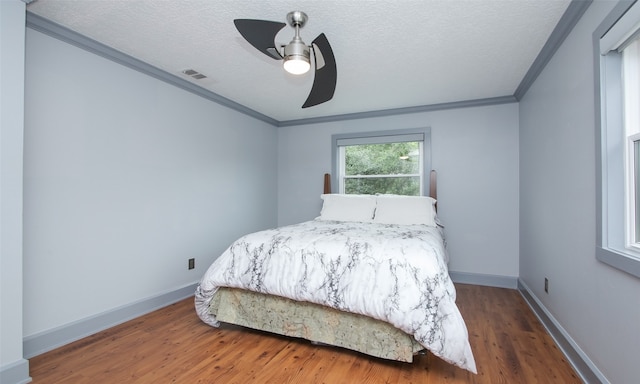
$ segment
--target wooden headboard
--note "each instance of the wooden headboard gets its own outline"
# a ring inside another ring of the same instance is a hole
[[[437,200],[437,173],[435,170],[431,170],[430,173],[429,196]],[[329,173],[324,173],[324,186],[323,193],[328,194],[332,193],[331,190],[331,177]]]

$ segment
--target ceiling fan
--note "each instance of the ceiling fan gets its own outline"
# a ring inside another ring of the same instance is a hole
[[[337,78],[336,62],[332,49],[324,33],[322,33],[312,42],[311,46],[307,46],[300,37],[299,30],[304,26],[308,19],[307,15],[301,11],[294,11],[287,14],[287,20],[290,26],[295,28],[295,35],[289,44],[276,47],[275,38],[279,31],[285,27],[286,23],[265,20],[245,19],[235,19],[234,24],[242,36],[257,49],[266,55],[276,60],[283,60],[283,66],[286,71],[293,74],[305,74],[310,68],[310,50],[313,54],[315,67],[315,76],[311,91],[302,108],[311,107],[331,100],[334,94]]]

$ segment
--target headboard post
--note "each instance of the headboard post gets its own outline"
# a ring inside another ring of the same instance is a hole
[[[437,173],[435,170],[431,170],[430,173],[429,192],[429,196],[437,200],[437,180],[436,182],[437,177]]]
[[[329,173],[325,173],[324,176],[324,186],[323,193],[326,194],[331,194],[331,177]]]
[[[429,196],[436,200],[436,202],[434,206],[437,212],[437,173],[435,170],[431,170],[430,173],[429,192]]]

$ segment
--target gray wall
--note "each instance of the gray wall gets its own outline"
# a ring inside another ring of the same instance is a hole
[[[22,195],[23,149],[22,145],[24,110],[24,43],[25,3],[18,0],[0,1],[0,76],[1,81],[0,110],[0,281],[0,383],[17,383],[28,379],[28,362],[23,359],[22,332],[23,314],[22,310],[23,300],[22,233]]]
[[[210,263],[239,235],[276,225],[277,128],[28,28],[26,48],[26,109],[24,152],[24,336],[28,337],[198,282]],[[195,270],[187,270],[187,258],[196,258]]]
[[[595,255],[595,154],[594,81],[592,33],[616,3],[596,0],[591,6],[520,103],[520,277],[540,302],[580,348],[612,383],[629,383],[638,381],[638,357],[640,353],[640,280],[597,261]],[[544,293],[544,277],[549,277],[549,294]]]
[[[432,155],[432,167],[438,171],[438,213],[445,226],[451,259],[450,270],[456,272],[512,277],[518,277],[518,104],[511,104],[448,110],[384,117],[278,128],[278,224],[283,225],[311,219],[320,215],[323,173],[331,173],[331,135],[337,133],[431,127]]]

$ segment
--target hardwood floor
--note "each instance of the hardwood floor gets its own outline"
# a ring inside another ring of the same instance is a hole
[[[458,284],[458,305],[466,322],[478,370],[477,376],[444,362],[431,354],[417,356],[411,364],[378,359],[339,348],[314,345],[304,340],[288,338],[229,325],[213,328],[201,322],[194,311],[193,299],[188,299],[36,357],[30,359],[31,376],[34,384],[55,383],[252,383],[539,383],[581,383],[580,379],[517,291],[513,290]]]

